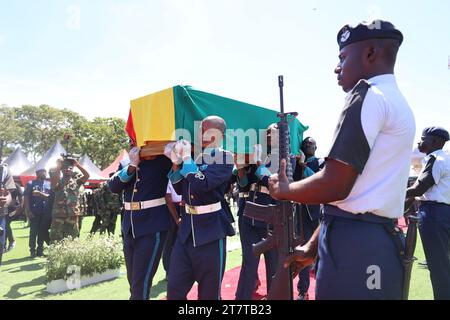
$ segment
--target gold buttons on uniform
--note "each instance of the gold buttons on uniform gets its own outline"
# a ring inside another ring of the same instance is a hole
[[[194,199],[194,197],[195,196],[191,195],[191,199]]]
[[[135,192],[136,192],[139,190],[137,189],[132,190]]]

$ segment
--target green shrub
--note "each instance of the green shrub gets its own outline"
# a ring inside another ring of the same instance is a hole
[[[48,252],[46,268],[46,273],[47,283],[53,280],[62,279],[67,280],[68,276],[67,271],[69,266],[76,266],[80,268],[81,276],[91,276],[95,273],[102,273],[108,270],[120,268],[123,260],[122,251],[122,246],[120,242],[112,237],[101,236],[98,238],[88,237],[84,239],[77,238],[73,239],[69,237],[61,241],[50,246]]]

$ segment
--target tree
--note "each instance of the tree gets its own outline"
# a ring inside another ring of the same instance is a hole
[[[15,110],[8,107],[4,105],[0,105],[0,150],[2,150],[2,157],[7,157],[14,149],[14,147],[18,145],[19,141],[18,137],[21,135],[22,130],[18,123],[15,119]]]
[[[128,144],[126,141],[127,135],[124,129],[125,127],[125,120],[118,118],[96,118],[92,121],[85,123],[84,134],[84,139],[82,147],[83,152],[87,154],[94,162],[98,166],[101,168],[105,168],[115,159],[122,149],[126,148]]]
[[[66,109],[59,109],[46,105],[35,106],[25,105],[19,108],[0,107],[0,136],[4,141],[6,146],[15,146],[20,145],[25,153],[32,157],[35,162],[40,157],[58,140],[62,141],[64,134],[68,133],[73,137],[68,145],[63,146],[72,154],[79,155],[87,154],[94,162],[98,166],[103,168],[110,164],[123,148],[127,146],[126,142],[125,121],[119,118],[96,118],[90,121],[76,112]]]

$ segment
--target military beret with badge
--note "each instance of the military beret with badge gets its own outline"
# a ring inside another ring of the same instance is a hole
[[[423,130],[422,136],[424,137],[428,135],[438,137],[444,140],[445,141],[449,141],[450,139],[449,132],[444,129],[445,128],[439,127],[428,127]]]
[[[345,25],[339,32],[337,36],[337,40],[340,48],[341,49],[353,43],[371,39],[391,39],[398,40],[400,45],[402,44],[403,40],[403,36],[401,32],[391,23],[387,21],[381,20],[375,20],[371,22],[362,22],[354,27],[350,25]]]

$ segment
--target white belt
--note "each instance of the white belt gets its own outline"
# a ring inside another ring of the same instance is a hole
[[[240,198],[248,198],[250,196],[249,193],[250,192],[240,192],[239,195]]]
[[[270,194],[269,189],[267,189],[267,188],[263,186],[259,186],[259,187],[255,184],[254,183],[251,187],[251,191],[259,192],[262,193],[266,194]]]
[[[186,213],[193,215],[197,215],[210,213],[218,211],[222,209],[222,206],[220,202],[212,204],[201,206],[195,206],[185,205],[186,211]]]
[[[146,209],[155,207],[160,206],[166,204],[165,196],[161,198],[146,201],[134,202],[124,202],[124,206],[125,210],[130,210],[134,211]]]

